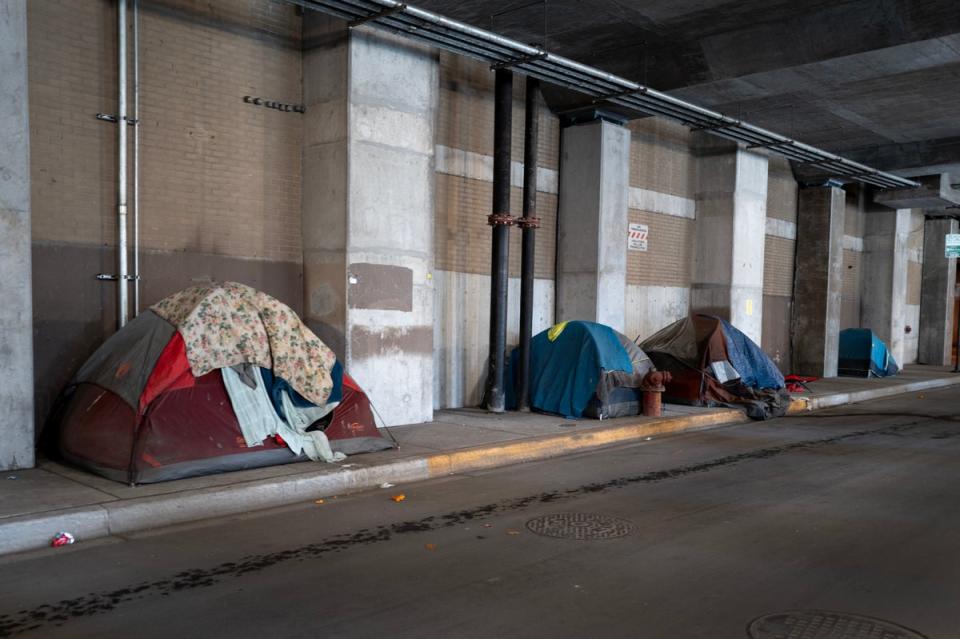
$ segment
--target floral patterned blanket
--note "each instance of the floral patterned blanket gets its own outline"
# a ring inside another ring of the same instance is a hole
[[[198,377],[217,369],[248,363],[271,369],[306,399],[318,405],[326,404],[333,387],[331,374],[336,358],[332,350],[307,328],[291,309],[272,297],[240,283],[226,282],[188,288],[164,299],[151,307],[152,311],[178,328],[185,342],[187,355],[193,375]]]

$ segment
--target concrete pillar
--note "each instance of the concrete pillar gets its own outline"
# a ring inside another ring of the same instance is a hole
[[[942,366],[952,364],[952,342],[954,322],[954,296],[956,277],[956,258],[945,258],[945,234],[958,234],[958,222],[953,219],[931,219],[924,222],[924,241],[919,336],[919,363]]]
[[[862,327],[872,329],[880,339],[884,341],[899,365],[903,366],[907,283],[907,243],[910,230],[911,209],[892,210],[874,206],[866,212],[864,227],[864,247],[862,272],[861,321]]]
[[[608,325],[622,332],[625,326],[625,304],[628,218],[630,129],[605,121],[597,120],[589,123],[563,128],[562,133],[558,215],[557,281],[557,321],[572,320],[591,320]]]
[[[34,467],[33,353],[32,334],[32,276],[31,267],[30,178],[27,66],[26,0],[5,0],[0,5],[0,300],[0,392],[0,470]]]
[[[764,155],[709,138],[701,138],[697,145],[699,171],[690,311],[718,316],[728,320],[759,345],[761,341],[768,160]]]
[[[845,222],[845,192],[838,187],[802,188],[799,195],[794,295],[791,335],[793,369],[797,374],[821,377],[837,377],[843,274],[843,241]]]
[[[401,39],[364,28],[347,31],[345,23],[309,11],[305,21],[304,90],[305,102],[303,176],[303,218],[305,314],[309,325],[336,350],[347,370],[366,391],[388,425],[431,421],[433,401],[433,295],[432,286],[434,191],[434,122],[438,93],[438,64],[434,53]]]

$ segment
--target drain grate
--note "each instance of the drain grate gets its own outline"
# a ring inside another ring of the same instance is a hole
[[[603,515],[583,513],[558,513],[535,518],[527,522],[526,526],[531,532],[548,537],[581,540],[600,540],[618,538],[632,533],[633,527],[629,521],[613,517]]]
[[[811,610],[785,612],[766,615],[755,620],[748,625],[748,634],[751,639],[927,639],[918,632],[888,621],[854,614],[829,611]]]

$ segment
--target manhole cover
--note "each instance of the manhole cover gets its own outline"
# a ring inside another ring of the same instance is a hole
[[[776,613],[760,617],[749,624],[748,632],[750,639],[927,639],[924,635],[889,621],[848,613],[814,610]]]
[[[582,540],[597,540],[617,538],[628,535],[633,529],[631,522],[621,519],[603,515],[579,513],[562,513],[538,517],[527,522],[526,526],[531,532],[548,537]]]

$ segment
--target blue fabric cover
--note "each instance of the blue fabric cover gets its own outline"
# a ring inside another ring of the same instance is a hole
[[[274,375],[271,369],[261,367],[260,372],[274,408],[277,415],[282,417],[284,413],[282,406],[282,392],[286,390],[294,406],[303,408],[315,406],[309,401],[292,388],[287,381],[280,377]],[[342,398],[342,391],[343,369],[341,363],[337,360],[331,372],[333,387],[327,403],[341,402]]]
[[[531,339],[530,383],[531,407],[537,410],[575,418],[579,418],[596,390],[602,371],[612,371],[616,370],[632,373],[633,367],[629,354],[620,342],[615,331],[605,325],[583,321],[569,321],[556,340],[551,342],[545,330]],[[513,377],[519,357],[519,349],[515,349],[511,355],[506,383],[506,403],[511,408],[516,406]]]
[[[721,319],[729,361],[741,376],[741,380],[746,386],[757,389],[778,389],[786,387],[783,375],[773,362],[752,340],[726,320]]]
[[[881,377],[894,375],[899,372],[899,367],[894,357],[890,355],[885,343],[880,340],[870,329],[848,328],[839,333],[839,356],[841,373],[853,374],[857,370],[865,376],[871,375]]]

